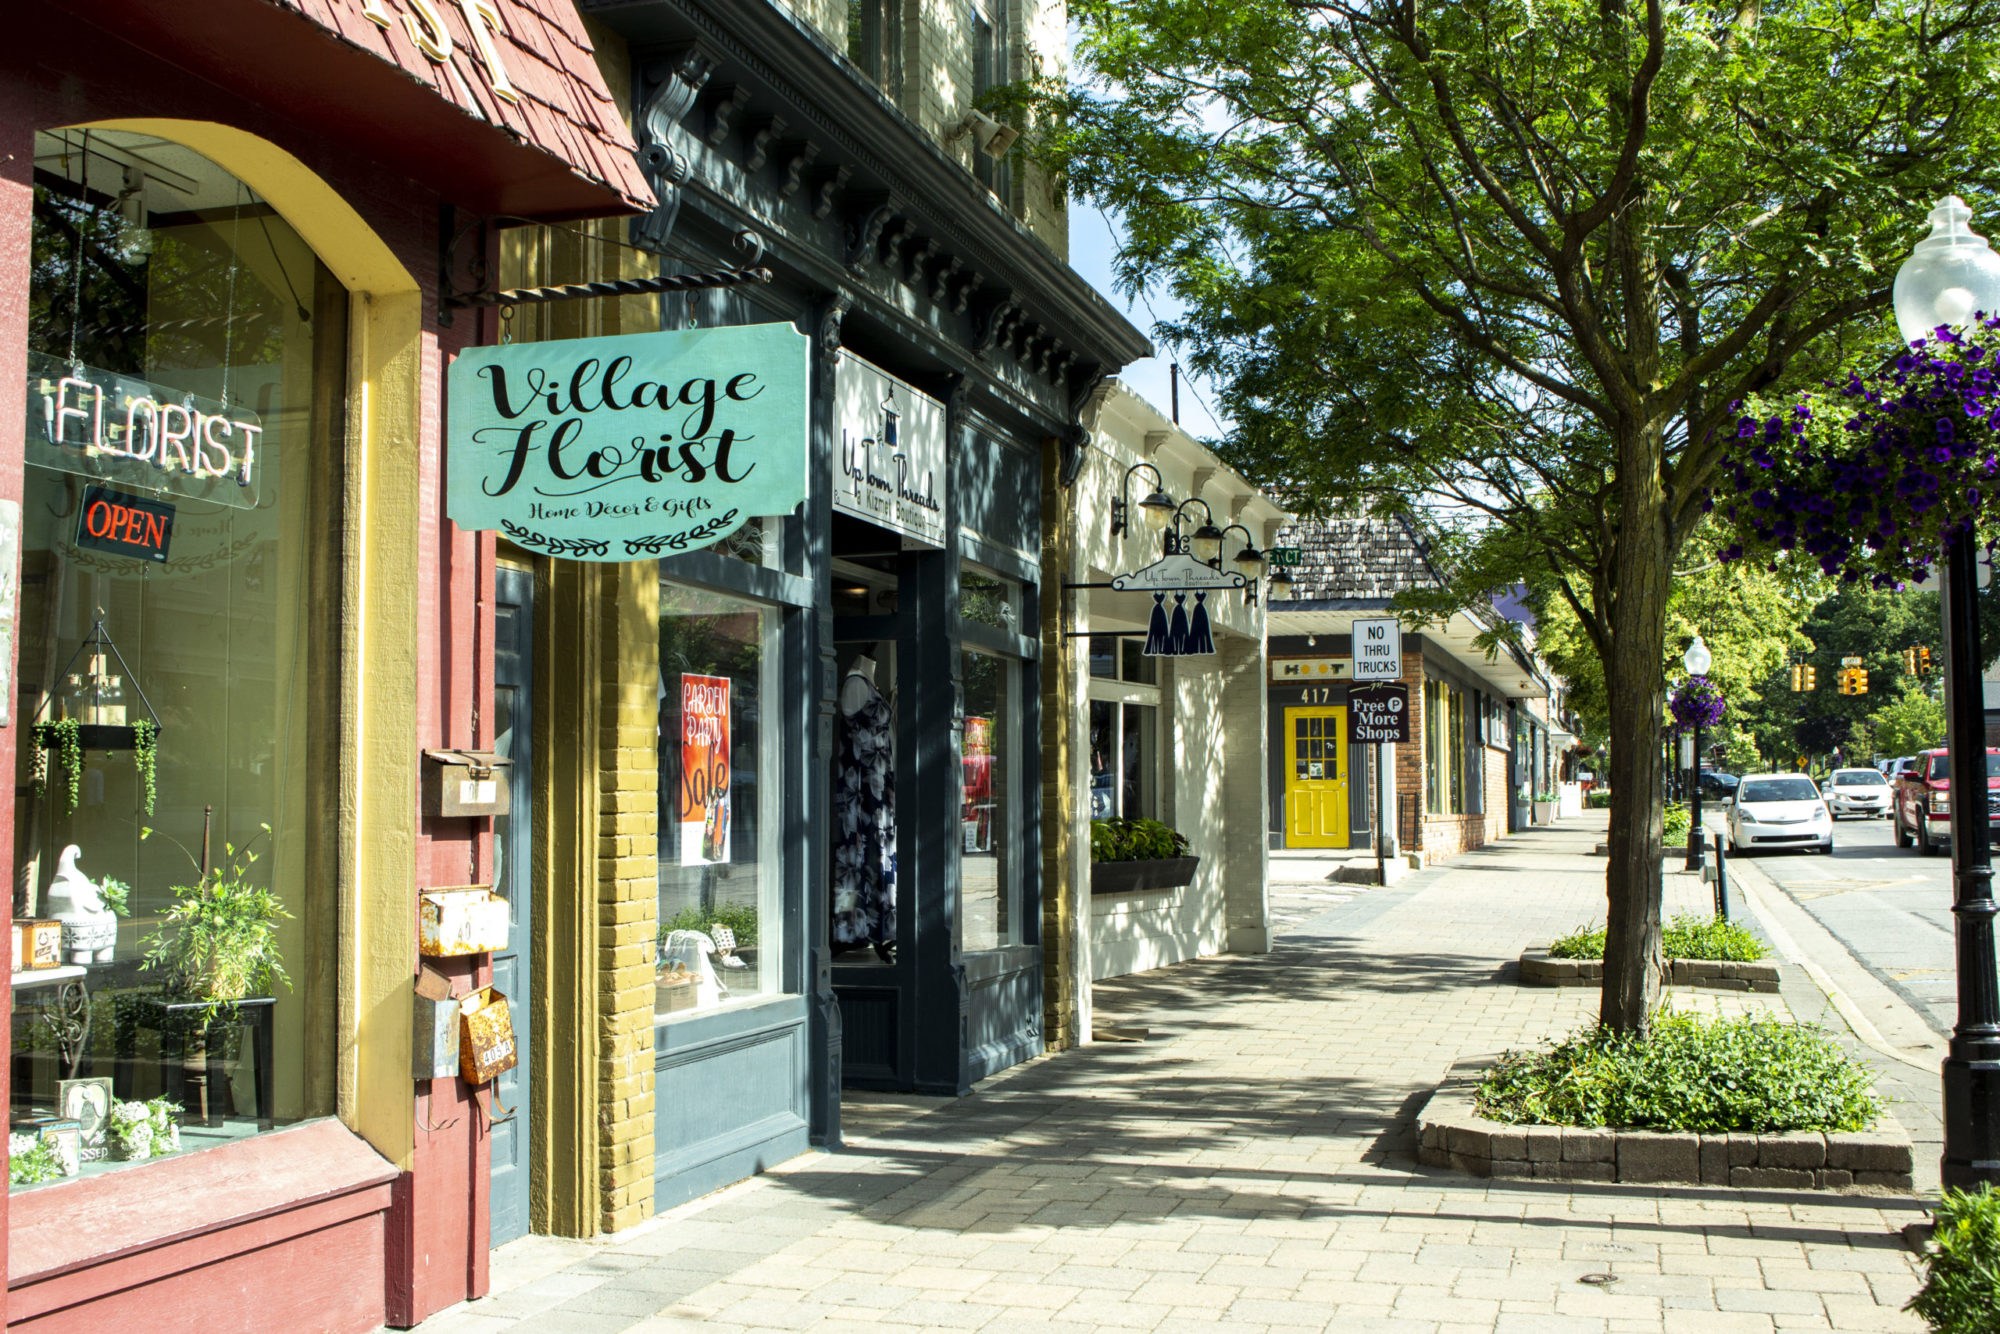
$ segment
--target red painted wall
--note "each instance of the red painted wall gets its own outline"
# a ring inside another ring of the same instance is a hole
[[[77,29],[61,42],[19,42],[0,52],[0,276],[0,363],[0,497],[20,497],[25,424],[24,381],[32,135],[36,129],[121,117],[175,117],[231,124],[274,141],[319,173],[355,207],[424,287],[426,310],[435,313],[440,201],[422,185],[371,164],[366,139],[382,127],[315,124],[309,107],[261,105],[236,95],[225,76],[232,63],[269,59],[270,52],[219,50],[212,40],[183,49],[135,49],[113,33],[65,20]],[[342,1307],[329,1325],[409,1323],[487,1288],[487,1124],[459,1082],[451,1079],[418,1100],[414,1163],[373,1210],[305,1234],[284,1235],[283,1214],[255,1223],[263,1258],[237,1256],[223,1243],[209,1260],[155,1279],[135,1310],[132,1296],[79,1305],[68,1292],[59,1323],[68,1328],[159,1328],[145,1313],[167,1301],[210,1312],[259,1309],[260,1294],[283,1295],[331,1281],[367,1309]],[[425,342],[421,439],[425,524],[422,536],[418,745],[467,746],[490,742],[490,715],[493,542],[457,532],[444,517],[439,435],[445,359],[478,328],[475,319],[462,315],[452,331],[431,328]],[[484,822],[459,820],[421,828],[412,880],[418,886],[467,883],[491,863]],[[60,1186],[72,1208],[88,1210],[95,1181]],[[0,772],[11,773],[17,728],[0,729]],[[0,800],[0,847],[12,847],[12,802]],[[234,1147],[195,1155],[188,1163],[234,1152]],[[5,1094],[6,1053],[0,1050],[0,1096]],[[469,963],[458,966],[460,987],[473,976]]]

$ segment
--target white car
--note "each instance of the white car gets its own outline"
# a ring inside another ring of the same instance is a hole
[[[1879,770],[1872,768],[1845,768],[1834,771],[1830,776],[1825,793],[1827,807],[1835,820],[1849,815],[1865,818],[1887,817],[1891,803],[1891,790],[1888,780]]]
[[[1726,826],[1731,850],[1740,852],[1783,847],[1798,847],[1829,854],[1833,851],[1833,820],[1814,780],[1802,774],[1769,773],[1743,776],[1728,812]]]

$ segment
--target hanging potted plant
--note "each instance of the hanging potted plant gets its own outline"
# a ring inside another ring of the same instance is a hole
[[[1191,884],[1200,858],[1190,855],[1186,837],[1158,820],[1110,818],[1091,821],[1091,889],[1093,893],[1139,892],[1180,888]]]
[[[50,751],[56,751],[64,777],[65,814],[73,814],[80,803],[82,775],[87,751],[131,751],[139,783],[143,812],[149,817],[154,813],[157,793],[158,719],[144,693],[133,680],[133,691],[146,716],[129,718],[125,683],[132,674],[100,618],[64,668],[62,691],[46,695],[33,726],[35,744],[31,761],[31,785],[37,798],[46,796]],[[42,717],[60,701],[59,717]],[[85,671],[70,672],[82,659]]]

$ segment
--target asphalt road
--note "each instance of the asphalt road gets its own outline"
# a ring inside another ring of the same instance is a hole
[[[1759,868],[1844,945],[1861,964],[1915,1008],[1939,1034],[1948,1036],[1956,1013],[1954,940],[1948,855],[1926,858],[1894,847],[1887,819],[1847,819],[1836,822],[1833,856],[1795,851],[1770,851],[1754,854]],[[1712,819],[1704,822],[1713,830],[1720,822]]]

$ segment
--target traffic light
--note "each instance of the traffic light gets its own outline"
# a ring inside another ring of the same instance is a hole
[[[1868,673],[1866,668],[1853,668],[1851,672],[1851,689],[1850,693],[1860,695],[1868,694]]]
[[[1904,675],[1914,676],[1919,674],[1919,659],[1918,650],[1914,647],[1904,649],[1902,653]]]
[[[1807,664],[1798,669],[1802,672],[1802,691],[1809,692],[1816,690],[1816,669],[1813,665]]]
[[[1790,688],[1794,693],[1803,692],[1804,669],[1801,665],[1795,664],[1790,667]]]
[[[1841,668],[1836,671],[1836,685],[1837,693],[1844,696],[1852,694],[1851,681],[1851,669]]]
[[[1917,650],[1919,675],[1927,675],[1932,670],[1931,649],[1927,646],[1919,646]]]

